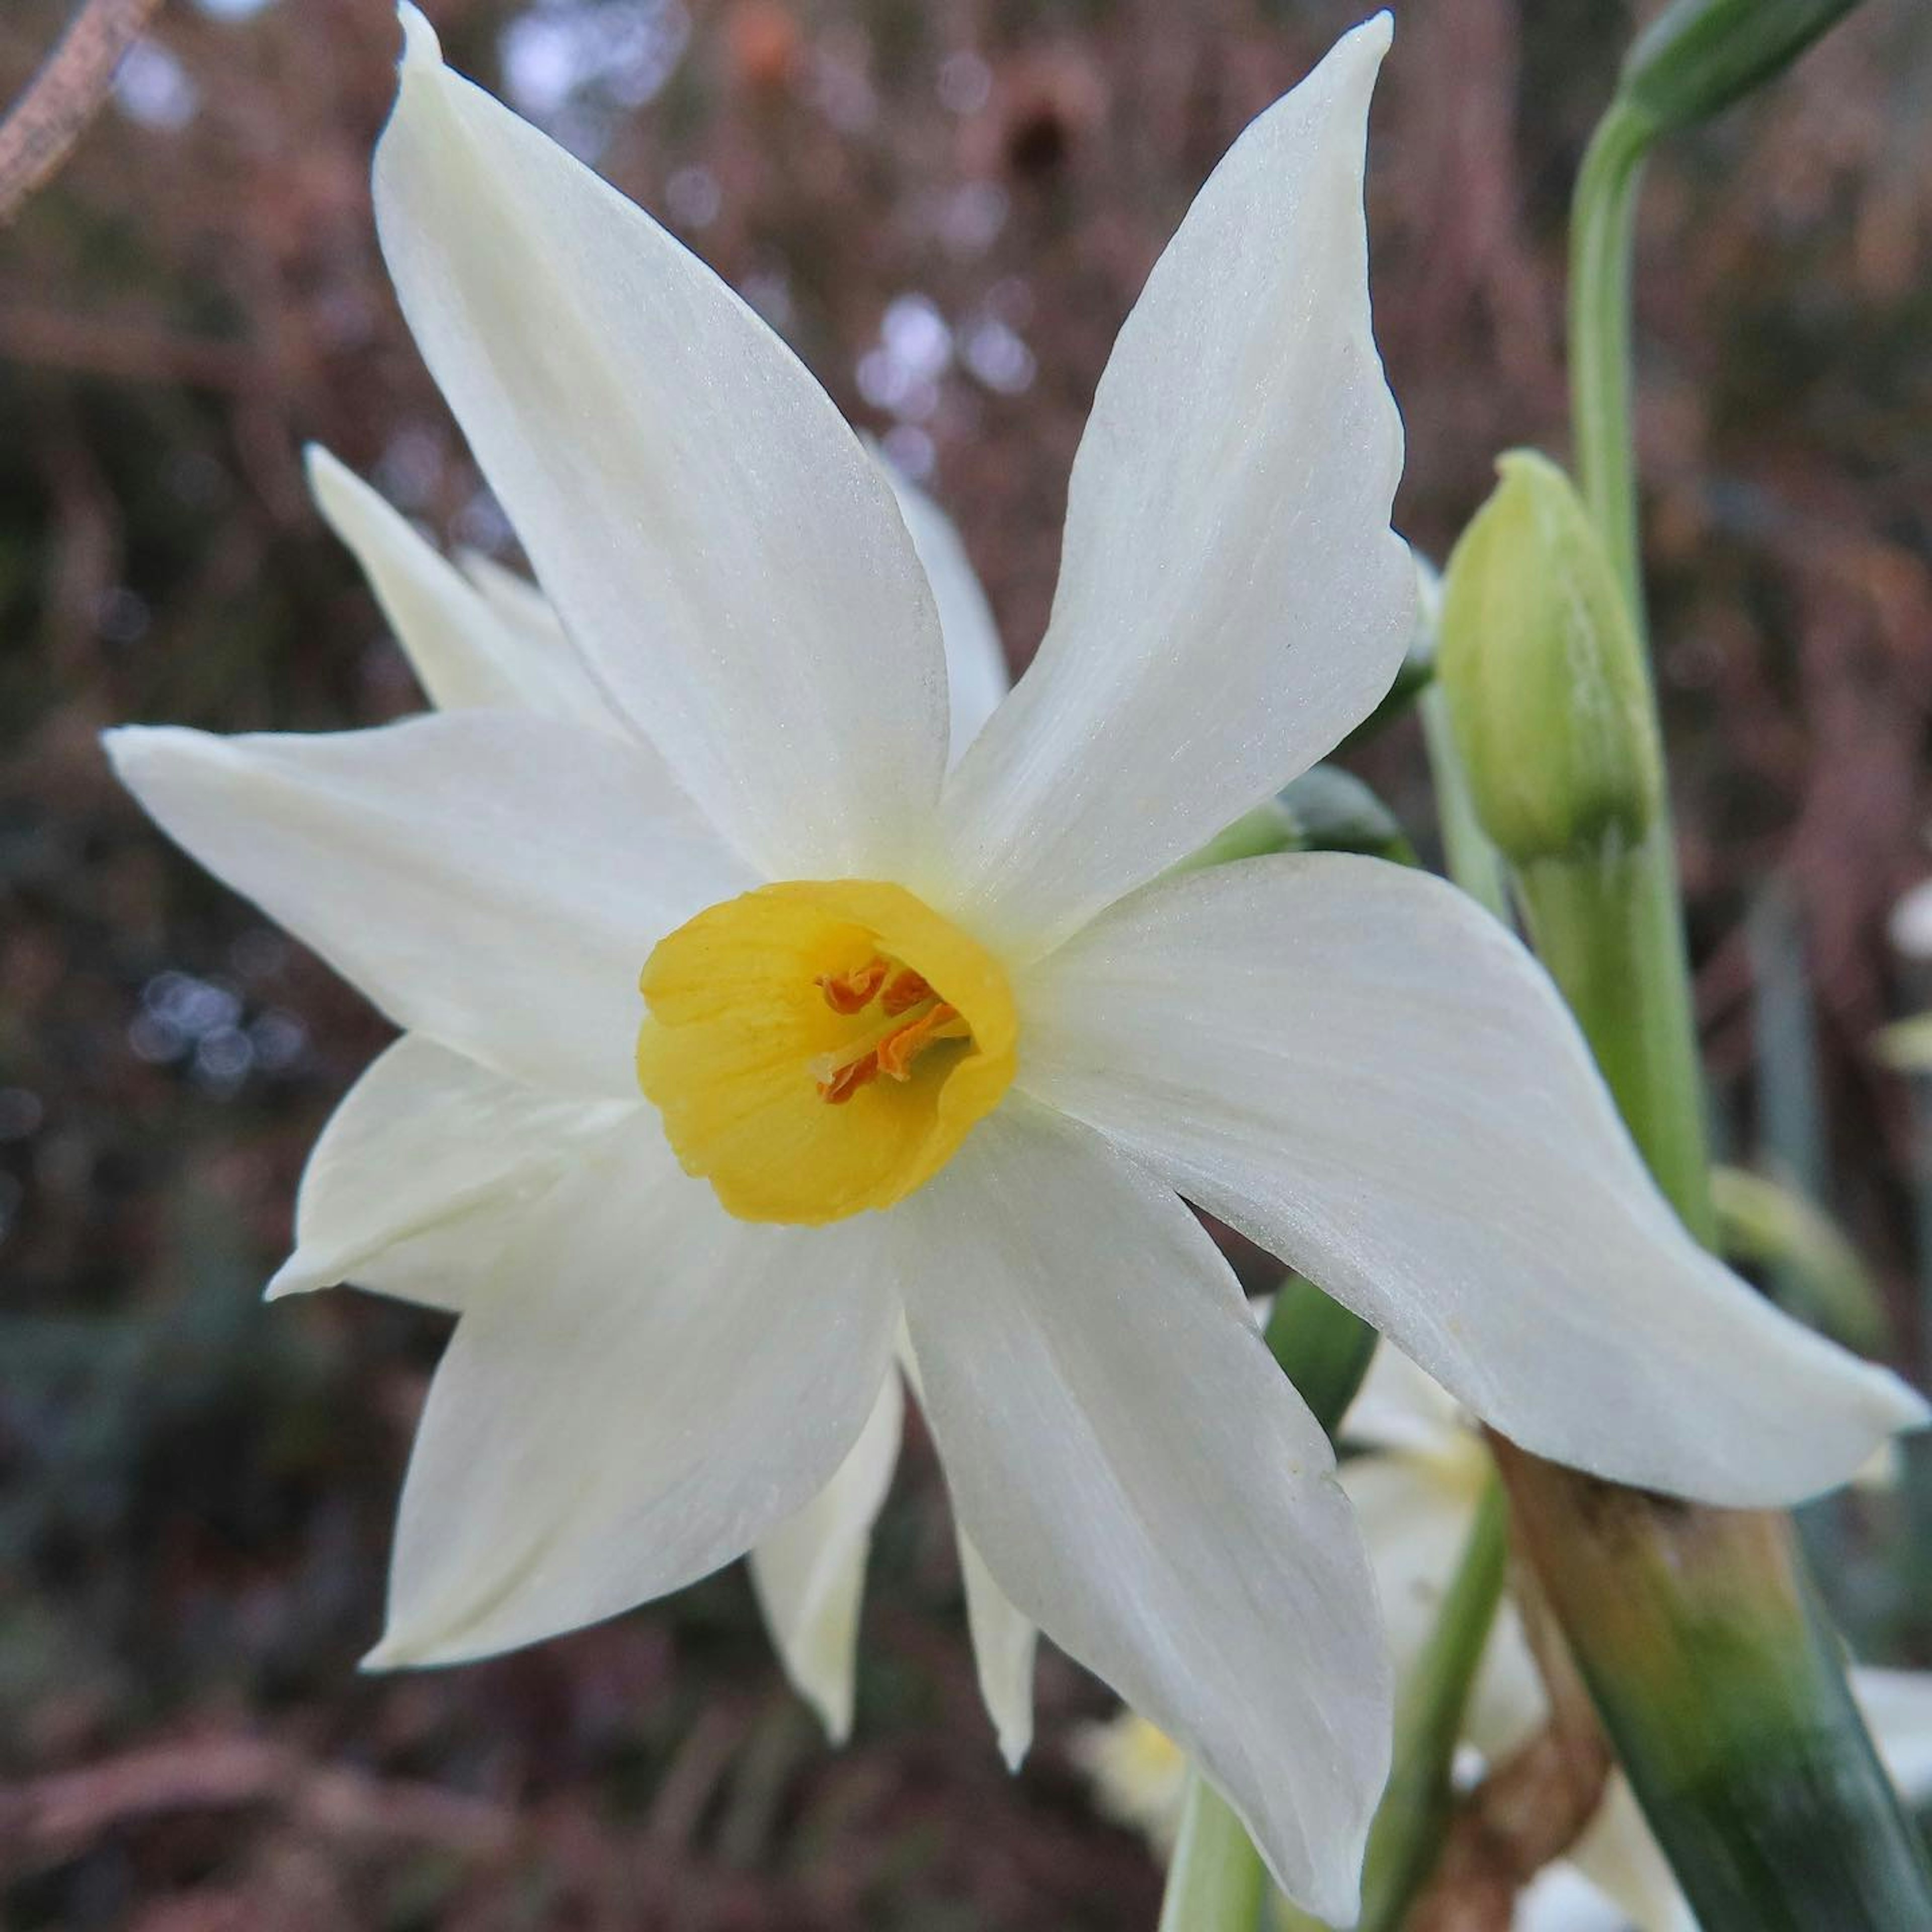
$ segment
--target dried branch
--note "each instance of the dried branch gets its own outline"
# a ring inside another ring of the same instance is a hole
[[[1532,1574],[1520,1570],[1513,1588],[1528,1641],[1544,1684],[1552,1713],[1546,1727],[1494,1767],[1459,1807],[1430,1882],[1411,1910],[1405,1932],[1509,1932],[1519,1892],[1543,1868],[1569,1850],[1589,1825],[1602,1801],[1612,1766],[1610,1752],[1574,1661]]]
[[[54,174],[100,108],[120,61],[158,8],[161,0],[86,0],[55,48],[0,125],[0,226],[10,221],[29,196]]]

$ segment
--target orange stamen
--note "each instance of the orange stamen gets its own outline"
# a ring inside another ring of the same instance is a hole
[[[880,1067],[875,1051],[838,1067],[815,1083],[819,1096],[829,1105],[840,1105],[849,1101],[860,1088],[877,1078]]]
[[[910,968],[903,968],[886,983],[880,996],[880,1004],[886,1016],[896,1016],[932,996],[931,988],[923,977]]]
[[[822,990],[827,1005],[840,1015],[856,1015],[871,1003],[890,970],[889,962],[883,957],[876,956],[863,964],[844,974],[819,976],[815,982]]]
[[[874,1050],[878,1071],[902,1083],[910,1078],[913,1060],[923,1048],[945,1035],[943,1030],[958,1017],[954,1007],[942,1002],[886,1035]]]

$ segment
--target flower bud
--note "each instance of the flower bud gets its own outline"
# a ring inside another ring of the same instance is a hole
[[[1663,790],[1660,761],[1642,651],[1611,564],[1574,489],[1562,472],[1538,453],[1518,450],[1499,459],[1500,482],[1458,542],[1445,575],[1438,672],[1477,814],[1489,837],[1516,868],[1544,859],[1590,856],[1640,842],[1658,816]]]
[[[1780,74],[1858,0],[1676,0],[1635,41],[1624,63],[1619,94],[1658,129],[1686,127],[1714,115]]]

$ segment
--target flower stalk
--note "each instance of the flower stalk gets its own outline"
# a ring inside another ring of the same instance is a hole
[[[1798,1932],[1815,1925],[1888,1932],[1932,1922],[1932,1878],[1851,1698],[1840,1647],[1806,1580],[1790,1517],[1778,1513],[1715,1510],[1667,1501],[1558,1468],[1498,1443],[1519,1540],[1544,1587],[1634,1790],[1706,1932]],[[1708,1246],[1715,1232],[1680,903],[1666,802],[1660,791],[1647,823],[1537,853],[1511,852],[1514,880],[1535,947],[1572,1007],[1639,1148],[1688,1228]],[[1630,296],[1633,220],[1643,158],[1663,121],[1626,83],[1592,140],[1578,183],[1572,225],[1570,338],[1574,430],[1581,492],[1625,604],[1624,632],[1652,732],[1656,700],[1646,655],[1630,412]]]
[[[1397,1932],[1438,1858],[1454,1803],[1450,1774],[1466,1703],[1486,1647],[1508,1576],[1509,1513],[1501,1485],[1492,1478],[1489,1480],[1429,1640],[1398,1692],[1392,1772],[1370,1834],[1364,1870],[1364,1907],[1359,1932]]]

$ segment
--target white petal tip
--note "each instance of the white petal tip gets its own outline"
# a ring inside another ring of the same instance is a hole
[[[404,1667],[419,1660],[404,1653],[391,1637],[386,1636],[360,1660],[356,1668],[361,1673],[375,1674]]]
[[[1031,1738],[1030,1732],[1024,1736],[1001,1735],[998,1740],[1000,1754],[1009,1772],[1016,1775],[1020,1772],[1030,1751]]]
[[[1358,50],[1364,57],[1372,56],[1378,62],[1392,44],[1394,29],[1394,16],[1390,9],[1384,8],[1367,18],[1344,34],[1337,45],[1348,44]]]
[[[302,459],[305,476],[312,496],[326,516],[330,494],[340,489],[354,487],[362,479],[322,444],[312,441],[303,446]]]
[[[271,1279],[263,1290],[264,1302],[274,1302],[298,1294],[310,1292],[332,1285],[306,1269],[298,1269],[292,1257]]]
[[[421,65],[439,67],[442,64],[440,41],[430,23],[418,8],[404,0],[397,10],[404,38],[400,64],[404,70]]]
[[[179,727],[126,725],[106,729],[100,734],[100,744],[112,771],[124,784],[139,794],[140,778],[151,768],[154,757],[171,747],[199,740],[204,735]]]
[[[1888,1370],[1875,1369],[1872,1372],[1876,1404],[1891,1434],[1898,1434],[1916,1431],[1932,1424],[1932,1401]]]

